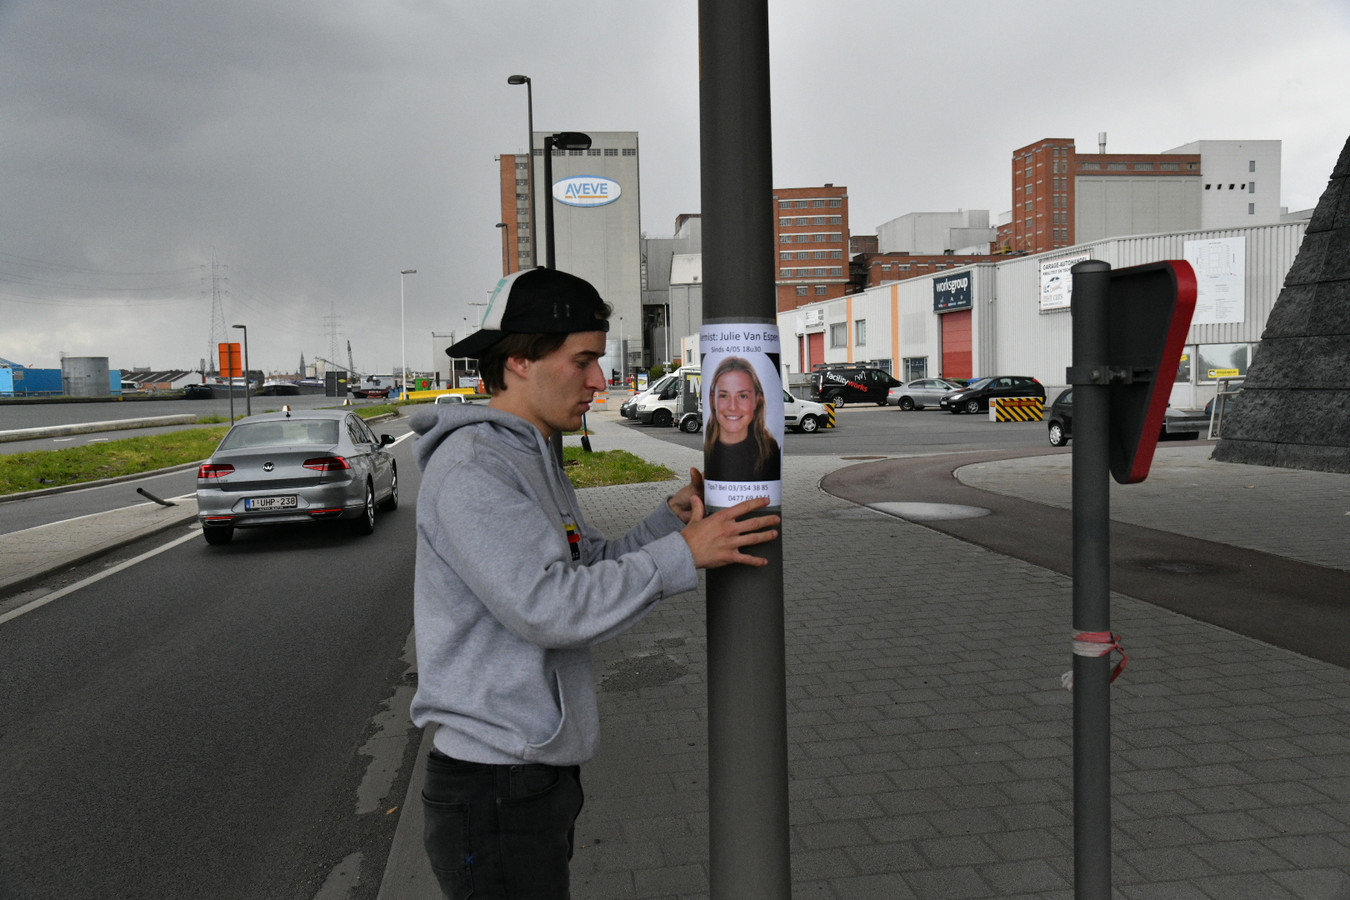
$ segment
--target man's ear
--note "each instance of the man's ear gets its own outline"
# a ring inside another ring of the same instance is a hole
[[[530,360],[522,356],[515,356],[506,358],[504,369],[504,374],[509,374],[521,378],[527,377],[531,362]]]

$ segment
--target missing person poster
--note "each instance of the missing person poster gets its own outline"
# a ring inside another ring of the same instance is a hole
[[[782,445],[784,434],[784,413],[779,334],[775,324],[704,324],[700,334],[704,452],[705,504],[713,508],[727,508],[750,498],[769,497],[771,507],[781,506]]]

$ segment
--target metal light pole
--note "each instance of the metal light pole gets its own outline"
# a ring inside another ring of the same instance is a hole
[[[231,327],[243,330],[244,370],[244,389],[246,404],[246,415],[251,417],[251,398],[249,388],[249,370],[247,329],[245,325],[237,324]],[[234,391],[231,385],[231,396]]]
[[[410,274],[416,274],[417,269],[406,269],[400,271],[400,300],[401,324],[402,386],[402,398],[407,399],[408,388],[407,383],[408,373],[406,359],[406,336],[405,297],[405,284],[406,276]]]
[[[535,218],[536,212],[534,198],[533,175],[533,128],[532,105],[532,82],[528,76],[516,74],[508,77],[508,83],[514,85],[524,84],[527,88],[527,107],[528,129],[527,152],[527,193],[529,209],[530,241],[530,257],[531,267],[538,266]]]
[[[503,276],[509,275],[511,271],[508,251],[509,229],[508,223],[500,222],[495,226],[499,229],[502,229],[503,274]]]
[[[546,136],[544,140],[544,178],[548,195],[545,206],[545,227],[546,267],[551,269],[556,268],[553,219],[554,197],[553,195],[552,158],[553,150],[586,150],[591,146],[591,138],[584,133],[570,132],[561,132]]]
[[[709,764],[710,896],[713,900],[778,900],[792,896],[789,838],[783,544],[782,537],[754,549],[770,562],[761,568],[733,565],[709,570],[706,576]],[[749,323],[775,329],[772,155],[771,151],[768,0],[699,0],[701,193],[703,218],[703,323]],[[781,533],[790,526],[785,515]]]

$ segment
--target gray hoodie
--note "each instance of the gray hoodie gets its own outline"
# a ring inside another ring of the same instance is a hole
[[[534,763],[574,766],[592,757],[598,741],[598,720],[590,646],[629,629],[663,597],[695,588],[698,578],[692,555],[679,533],[682,523],[665,503],[621,539],[608,540],[583,522],[573,489],[538,429],[517,416],[484,406],[439,407],[416,415],[411,425],[421,436],[415,449],[423,475],[417,506],[417,543],[414,608],[419,687],[410,708],[416,726],[439,725],[433,742],[440,751],[456,759],[493,764]]]

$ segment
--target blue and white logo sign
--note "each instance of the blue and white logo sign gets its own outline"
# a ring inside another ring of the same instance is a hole
[[[575,207],[593,207],[604,206],[617,200],[621,194],[621,187],[619,183],[611,179],[600,176],[574,176],[556,181],[553,186],[553,196],[558,202]]]

